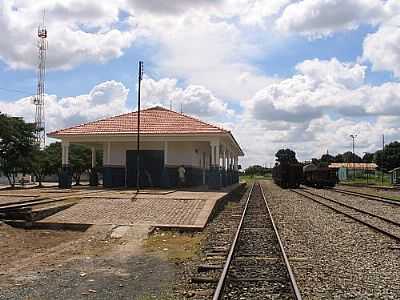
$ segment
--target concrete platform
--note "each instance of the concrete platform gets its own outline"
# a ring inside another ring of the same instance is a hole
[[[144,190],[139,194],[132,190],[103,190],[99,193],[93,193],[81,195],[81,200],[76,205],[42,220],[38,222],[42,226],[48,224],[69,226],[67,224],[101,225],[148,225],[163,228],[170,228],[200,230],[205,227],[214,209],[219,201],[239,186],[238,184],[216,191],[209,191],[201,188],[196,190],[190,190],[148,191]]]

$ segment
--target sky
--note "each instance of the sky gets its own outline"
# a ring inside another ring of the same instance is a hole
[[[37,41],[37,30],[45,10],[45,23],[48,30],[48,41],[45,108],[47,132],[57,129],[135,110],[136,104],[138,60],[144,61],[144,79],[142,83],[142,103],[144,107],[160,105],[193,115],[232,131],[245,153],[240,162],[244,167],[254,164],[269,165],[274,162],[274,155],[281,147],[295,150],[300,160],[308,160],[326,153],[335,154],[351,150],[351,134],[356,134],[356,152],[360,155],[381,148],[383,133],[387,142],[400,139],[400,1],[396,0],[171,0],[84,0],[1,0],[0,5],[0,26],[2,33],[0,44],[0,111],[15,116],[22,116],[28,121],[34,121],[34,108],[32,101],[36,89],[38,56]]]

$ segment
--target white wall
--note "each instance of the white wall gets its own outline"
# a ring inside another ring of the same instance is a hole
[[[125,166],[126,162],[126,151],[129,150],[137,150],[137,143],[135,142],[124,143],[120,142],[122,143],[111,143],[110,165],[119,166]],[[143,150],[163,150],[164,146],[163,142],[141,142],[140,145],[140,149]]]
[[[167,166],[177,166],[181,165],[198,167],[198,168],[202,167],[202,161],[203,151],[206,155],[206,167],[208,167],[210,158],[210,147],[208,142],[176,142],[170,141],[168,144]],[[136,150],[137,148],[135,142],[124,143],[120,142],[116,143],[112,142],[111,146],[110,165],[119,166],[126,166],[126,150]],[[140,149],[143,150],[164,150],[164,142],[142,142]]]

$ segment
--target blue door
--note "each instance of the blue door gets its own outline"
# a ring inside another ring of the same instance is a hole
[[[161,176],[163,171],[164,165],[164,152],[161,150],[140,150],[140,187],[161,187]],[[126,181],[128,187],[136,187],[137,180],[136,177],[137,155],[137,150],[128,150],[126,154],[127,180]]]

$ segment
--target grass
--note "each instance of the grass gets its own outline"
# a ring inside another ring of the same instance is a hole
[[[159,231],[149,237],[144,243],[144,247],[147,251],[159,254],[165,256],[170,260],[174,262],[178,262],[188,260],[195,256],[199,254],[200,250],[200,246],[202,241],[206,236],[202,233],[185,233],[167,232]]]
[[[240,181],[244,181],[248,183],[251,182],[253,182],[255,180],[261,180],[272,179],[272,175],[260,176],[254,176],[242,175],[244,176],[240,176]]]
[[[392,186],[390,179],[390,175],[388,174],[384,174],[383,183],[382,180],[381,175],[376,175],[378,176],[373,175],[369,175],[368,178],[368,185],[387,186]],[[348,180],[342,181],[342,183],[355,184],[366,185],[367,183],[367,178],[366,176],[360,177],[362,176],[358,176],[355,178],[349,177]]]

